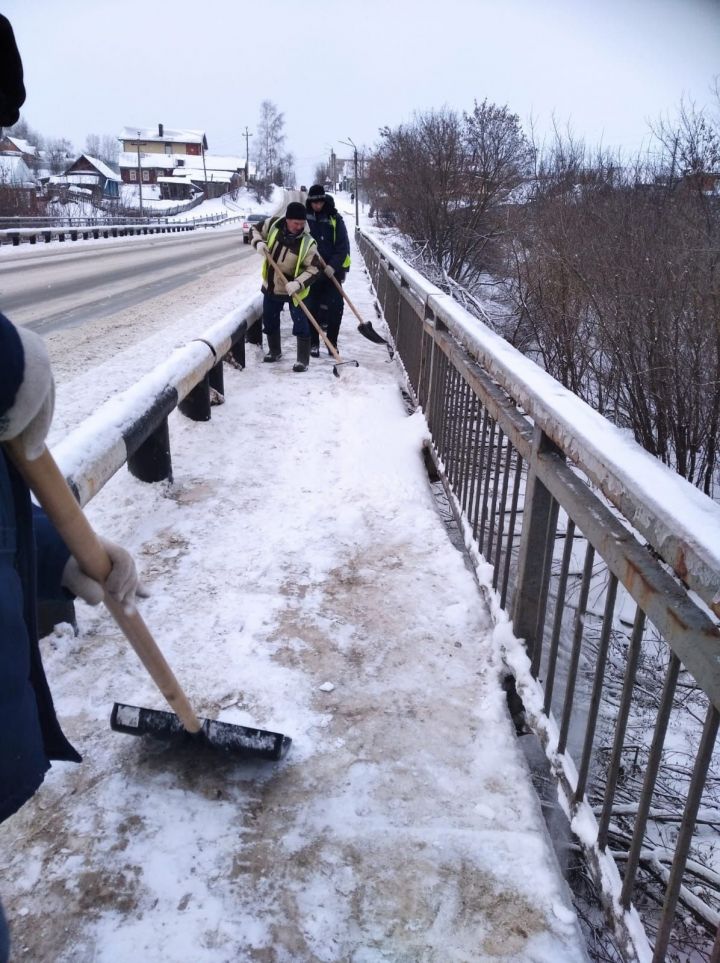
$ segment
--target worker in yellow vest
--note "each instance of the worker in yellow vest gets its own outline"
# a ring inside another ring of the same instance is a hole
[[[306,371],[309,365],[310,353],[310,323],[298,303],[309,294],[309,284],[319,273],[316,242],[308,231],[305,205],[292,201],[288,206],[284,217],[266,219],[252,229],[251,244],[263,256],[268,252],[278,266],[282,276],[278,277],[274,267],[265,258],[262,271],[263,311],[263,329],[267,337],[268,349],[263,362],[277,362],[281,357],[280,315],[284,306],[288,302],[293,323],[293,333],[297,339],[297,360],[293,367],[296,372]]]

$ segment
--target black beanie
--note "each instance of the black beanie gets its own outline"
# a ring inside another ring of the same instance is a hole
[[[0,127],[11,127],[16,123],[19,117],[19,110],[25,100],[25,90],[23,82],[23,69],[21,60],[10,23],[5,16],[0,15]]]
[[[287,207],[285,217],[286,219],[299,220],[306,220],[307,217],[305,207],[301,202],[291,202]]]
[[[313,200],[317,201],[326,199],[325,191],[322,185],[318,184],[311,186],[308,192],[308,200],[312,202]]]

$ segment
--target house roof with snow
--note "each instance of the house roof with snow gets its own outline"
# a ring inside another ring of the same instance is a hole
[[[193,129],[175,129],[162,126],[162,134],[159,127],[146,128],[126,126],[120,132],[119,139],[123,141],[137,141],[139,136],[140,141],[166,143],[192,143],[203,144],[207,150],[207,141],[204,131]]]
[[[106,164],[100,160],[90,155],[83,153],[70,166],[65,172],[67,174],[74,165],[84,158],[88,162],[104,177],[108,180],[121,181],[120,175],[116,173]]]
[[[15,146],[20,153],[36,156],[38,152],[38,148],[27,141],[21,138],[7,134],[6,133],[3,139],[6,140]]]

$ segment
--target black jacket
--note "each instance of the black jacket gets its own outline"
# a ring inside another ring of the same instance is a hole
[[[312,208],[310,200],[306,200],[307,221],[310,232],[317,242],[318,252],[325,262],[331,265],[335,271],[335,275],[339,281],[343,280],[349,267],[350,246],[348,234],[343,218],[337,211],[332,197],[326,195],[323,207],[317,215]]]

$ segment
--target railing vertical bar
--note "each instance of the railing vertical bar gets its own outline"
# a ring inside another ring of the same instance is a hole
[[[497,590],[501,562],[503,556],[502,545],[507,507],[507,499],[509,483],[510,469],[513,451],[513,447],[509,437],[506,439],[506,452],[505,463],[503,471],[503,480],[498,522],[498,535],[497,550],[494,563],[492,587]]]
[[[504,435],[502,428],[498,426],[498,440],[496,450],[494,478],[493,479],[493,490],[491,504],[487,554],[488,562],[492,562],[492,557],[496,525],[498,524],[497,519],[497,508],[499,493],[499,487],[500,467],[502,458]]]
[[[617,594],[618,581],[615,575],[611,573],[607,590],[601,634],[599,642],[595,674],[581,761],[575,795],[575,802],[579,803],[585,794],[600,703],[610,641]]]
[[[574,700],[574,696],[583,634],[585,616],[595,553],[592,545],[588,542],[586,553],[579,599],[576,614],[572,648],[564,701],[562,722],[558,747],[558,753],[564,753],[566,746]]]
[[[650,807],[673,701],[681,660],[672,652],[670,657],[654,732],[638,807],[631,844],[626,865],[620,901],[624,908],[629,908],[631,901]]]
[[[551,508],[548,514],[547,524],[544,542],[542,577],[534,636],[531,671],[536,679],[539,673],[544,642],[547,605],[554,553],[559,507],[556,500],[552,499]]]
[[[621,699],[617,718],[615,734],[608,773],[601,816],[599,821],[598,844],[602,850],[606,849],[608,832],[621,765],[622,755],[637,669],[645,625],[645,612],[637,606],[632,633],[628,648]]]
[[[461,412],[461,397],[465,383],[457,369],[453,368],[454,376],[452,398],[452,432],[449,446],[447,475],[450,485],[454,489],[456,483],[459,449],[460,424]]]
[[[574,542],[575,523],[572,519],[568,519],[566,531],[566,537],[557,589],[554,621],[549,650],[545,684],[544,713],[549,716],[551,709],[559,644],[562,626],[569,568],[571,562]]]
[[[479,515],[479,508],[482,489],[483,473],[483,466],[487,442],[488,423],[490,416],[487,408],[483,406],[483,417],[481,430],[478,445],[477,458],[475,472],[477,478],[472,518],[471,518],[473,529],[473,538],[477,541],[477,535]]]
[[[481,408],[480,400],[477,395],[473,392],[472,399],[472,408],[470,422],[471,430],[468,442],[467,472],[468,478],[468,482],[462,505],[462,509],[466,516],[469,517],[469,512],[472,505],[476,479],[476,473],[474,469],[478,444],[479,424],[479,419]]]
[[[491,477],[492,464],[495,441],[496,421],[489,417],[490,429],[486,449],[486,455],[483,469],[484,481],[482,504],[482,514],[479,527],[478,547],[482,554],[485,537],[485,533],[488,511],[488,505]]]
[[[468,452],[472,426],[472,414],[475,396],[469,384],[466,383],[466,391],[463,406],[463,431],[460,456],[461,454],[457,493],[458,504],[463,508],[466,496],[468,483]]]
[[[457,396],[457,423],[453,470],[451,481],[451,486],[457,498],[460,490],[464,453],[463,444],[467,422],[466,417],[465,401],[470,390],[466,380],[460,377]]]
[[[523,465],[523,460],[519,452],[516,452],[516,463],[513,486],[510,517],[506,543],[506,551],[500,604],[503,610],[506,606],[512,556],[512,551],[515,534],[520,487]]]

